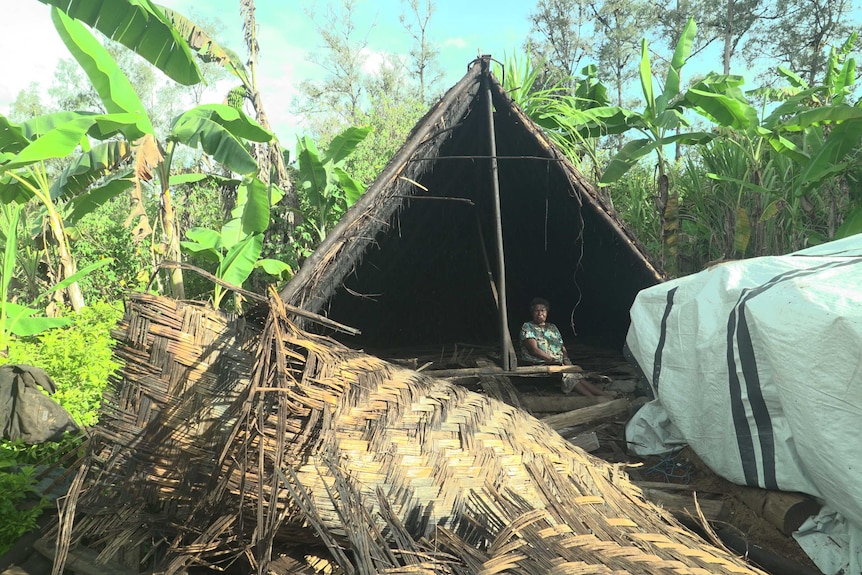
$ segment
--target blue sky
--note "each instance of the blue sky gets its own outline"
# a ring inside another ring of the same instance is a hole
[[[321,71],[311,57],[321,44],[316,28],[304,11],[307,6],[321,12],[328,6],[325,1],[255,0],[261,51],[259,81],[267,112],[280,139],[289,145],[296,133],[302,131],[297,118],[290,113],[290,103],[300,81],[319,77]],[[443,90],[450,87],[465,73],[467,64],[481,51],[500,59],[519,50],[529,30],[528,15],[535,3],[486,0],[459,2],[451,0],[436,0],[436,10],[428,27],[429,38],[439,49],[444,76],[440,85]],[[57,59],[70,57],[51,24],[48,7],[36,0],[0,0],[0,53],[4,54],[0,68],[0,113],[5,113],[19,91],[33,81],[39,82],[45,90],[50,85]],[[357,0],[357,31],[368,31],[368,60],[371,66],[382,53],[405,54],[410,48],[411,40],[399,22],[402,6],[400,0]],[[191,18],[219,18],[225,27],[223,44],[245,57],[238,0],[156,0],[160,4],[173,9]],[[219,101],[223,95],[214,93],[204,101]]]

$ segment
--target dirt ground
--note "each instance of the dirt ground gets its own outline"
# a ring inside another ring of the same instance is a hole
[[[792,537],[788,536],[760,517],[744,503],[733,495],[734,485],[709,470],[690,449],[686,447],[676,459],[682,467],[691,470],[687,478],[671,478],[670,482],[684,482],[693,488],[693,492],[705,496],[716,495],[724,504],[727,514],[726,519],[713,525],[716,530],[720,528],[735,534],[746,543],[758,546],[776,555],[820,573],[817,568]],[[642,461],[643,465],[630,471],[630,475],[634,478],[641,476],[650,481],[654,480],[656,473],[650,474],[645,472],[660,463],[659,458],[650,458]],[[629,455],[629,460],[633,463],[640,462],[639,458]]]

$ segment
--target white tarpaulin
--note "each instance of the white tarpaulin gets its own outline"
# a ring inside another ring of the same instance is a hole
[[[631,326],[625,343],[647,378],[655,399],[636,414],[627,427],[627,439],[634,450],[642,455],[663,453],[685,442],[718,474],[738,484],[812,494],[840,512],[854,529],[862,529],[862,444],[857,435],[862,427],[862,234],[785,256],[765,257],[728,263],[641,291],[631,308]]]

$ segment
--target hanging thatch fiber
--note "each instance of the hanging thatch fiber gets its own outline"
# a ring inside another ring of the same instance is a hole
[[[740,559],[701,540],[661,509],[647,502],[621,468],[590,456],[526,413],[453,384],[398,367],[293,326],[277,296],[270,301],[270,313],[263,328],[205,307],[144,295],[132,297],[117,333],[117,355],[126,362],[104,402],[102,417],[61,519],[59,548],[80,542],[98,549],[106,561],[124,548],[144,543],[151,553],[140,562],[174,574],[193,562],[209,564],[246,554],[262,573],[274,548],[309,540],[329,542],[335,560],[347,572],[659,574],[760,573]]]

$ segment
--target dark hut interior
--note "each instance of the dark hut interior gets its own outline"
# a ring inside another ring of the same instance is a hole
[[[344,342],[373,351],[412,347],[456,344],[499,345],[500,322],[493,282],[498,283],[498,246],[494,194],[494,177],[487,97],[492,97],[505,274],[505,288],[509,330],[515,343],[521,323],[529,319],[528,302],[538,295],[551,301],[550,321],[556,323],[565,337],[621,349],[629,325],[628,311],[638,290],[661,281],[655,267],[585,181],[512,102],[492,76],[470,73],[443,98],[460,97],[458,112],[445,113],[427,133],[416,136],[433,111],[416,128],[410,138],[423,138],[415,152],[392,161],[403,164],[393,176],[384,174],[369,188],[364,208],[377,223],[367,224],[346,243],[339,266],[350,256],[350,266],[314,288],[318,293],[293,300],[298,306],[316,297],[319,305],[306,306],[363,332]]]

